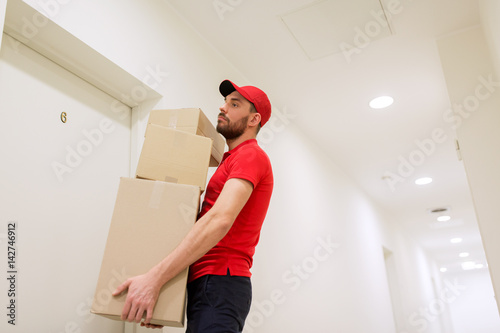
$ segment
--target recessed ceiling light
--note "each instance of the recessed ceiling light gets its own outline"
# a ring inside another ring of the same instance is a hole
[[[432,178],[428,177],[423,177],[421,178],[420,178],[416,180],[415,179],[415,184],[420,185],[425,185],[431,183],[433,181]]]
[[[484,267],[484,265],[479,263],[480,264],[475,264],[475,268],[478,269],[480,269]]]
[[[461,265],[463,270],[472,270],[476,268],[476,263],[473,261],[469,261],[467,262],[463,262]]]
[[[451,219],[451,217],[447,215],[444,215],[437,217],[437,220],[441,222],[447,221]]]
[[[374,99],[370,101],[369,106],[374,109],[379,109],[387,107],[393,104],[394,99],[392,97],[388,96],[379,96],[381,97],[374,98]]]
[[[464,240],[461,238],[457,238],[459,237],[450,239],[451,244],[452,243],[456,243],[454,244],[462,242]]]
[[[442,273],[447,272],[447,268],[443,267],[441,267],[440,270],[440,272],[444,272]]]
[[[464,258],[469,256],[470,254],[467,252],[463,252],[459,254],[459,258],[460,257]]]

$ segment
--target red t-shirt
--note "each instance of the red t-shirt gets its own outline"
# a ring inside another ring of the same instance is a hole
[[[226,275],[229,269],[230,275],[249,277],[255,251],[255,247],[259,241],[260,231],[267,212],[273,188],[273,175],[270,161],[267,155],[258,145],[255,138],[244,142],[233,149],[225,153],[219,166],[209,182],[199,216],[200,219],[214,204],[228,179],[237,178],[248,180],[253,184],[253,190],[247,202],[235,220],[231,228],[223,239],[190,267],[189,282],[206,274],[221,275]]]

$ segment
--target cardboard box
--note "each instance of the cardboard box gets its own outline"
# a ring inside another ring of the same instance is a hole
[[[225,148],[225,140],[216,130],[214,126],[202,111],[200,108],[184,108],[182,109],[152,110],[150,113],[148,123],[154,124],[190,133],[207,137],[213,139],[212,153],[210,162],[210,166],[214,167],[218,166],[223,156]]]
[[[127,278],[145,273],[152,267],[158,263],[178,245],[194,224],[198,213],[200,193],[199,187],[195,186],[129,178],[121,178],[102,263],[91,311],[93,313],[119,321],[126,297],[126,293],[114,298],[111,293]],[[152,323],[166,326],[183,327],[185,314],[186,288],[188,269],[186,269],[162,287],[157,304],[154,310]]]
[[[212,140],[208,138],[153,124],[147,124],[145,139],[140,156],[137,168],[136,175],[139,178],[164,181],[182,184],[194,185],[199,186],[203,192],[205,187],[212,147]]]

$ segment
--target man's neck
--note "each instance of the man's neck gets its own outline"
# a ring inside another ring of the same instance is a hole
[[[240,136],[234,139],[226,140],[229,150],[231,150],[233,149],[245,141],[256,138],[256,135],[249,131],[247,131]]]

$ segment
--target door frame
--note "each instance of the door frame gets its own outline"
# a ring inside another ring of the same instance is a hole
[[[126,105],[132,110],[130,127],[131,131],[130,176],[134,178],[145,130],[145,119],[152,109],[163,96],[158,91],[147,85],[81,40],[43,14],[21,0],[0,0],[0,24],[3,28],[3,32],[44,56],[65,69]],[[0,44],[3,38],[0,34]]]

